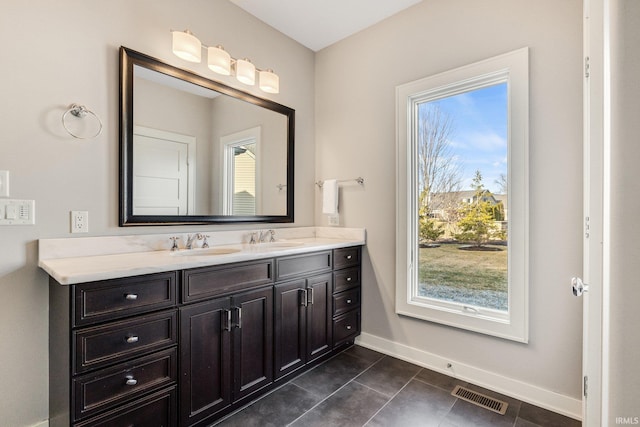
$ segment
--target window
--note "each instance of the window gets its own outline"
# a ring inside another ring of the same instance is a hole
[[[261,127],[256,127],[221,138],[223,150],[223,211],[225,215],[238,215],[255,216],[258,209],[260,201],[257,195],[256,187],[259,170],[258,154],[261,131]]]
[[[397,182],[396,313],[523,342],[528,339],[528,50],[526,48],[397,87]]]

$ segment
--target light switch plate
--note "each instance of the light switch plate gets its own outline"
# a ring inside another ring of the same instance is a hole
[[[31,225],[35,224],[35,200],[0,199],[0,225]]]
[[[9,192],[9,171],[2,170],[1,172],[0,170],[0,197],[9,197],[10,193]]]

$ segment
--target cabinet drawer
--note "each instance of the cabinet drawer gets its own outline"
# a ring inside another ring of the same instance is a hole
[[[177,369],[177,364],[176,347],[138,359],[74,379],[73,384],[75,407],[75,416],[77,420],[115,406],[142,394],[157,389],[176,383]]]
[[[334,309],[333,313],[335,315],[339,315],[351,310],[360,306],[360,289],[356,288],[334,295],[334,303],[333,305]]]
[[[207,299],[213,296],[230,293],[247,288],[270,283],[273,281],[273,261],[271,259],[254,262],[228,265],[224,266],[191,269],[183,271],[183,288],[182,297],[184,302],[189,302]]]
[[[334,292],[340,292],[347,289],[355,287],[360,285],[360,268],[358,267],[342,270],[334,272]]]
[[[324,251],[315,253],[277,258],[276,261],[276,281],[280,281],[286,279],[304,275],[319,273],[332,270],[332,251]]]
[[[177,426],[177,403],[175,387],[156,393],[94,418],[78,424],[74,424],[74,427],[172,427]]]
[[[74,285],[74,326],[87,325],[101,321],[117,319],[131,315],[172,307],[176,304],[176,272],[168,272],[149,275]]]
[[[334,329],[333,333],[334,339],[334,347],[344,343],[344,342],[354,338],[360,333],[360,310],[356,310],[336,318],[334,321]]]
[[[177,315],[174,311],[140,317],[133,320],[117,322],[102,326],[84,329],[74,332],[73,348],[74,360],[74,373],[84,372],[90,369],[119,361],[124,359],[153,351],[175,344],[177,340]]]
[[[361,249],[358,245],[357,247],[352,247],[337,249],[334,250],[334,269],[339,269],[351,266],[355,266],[360,265],[361,261]]]

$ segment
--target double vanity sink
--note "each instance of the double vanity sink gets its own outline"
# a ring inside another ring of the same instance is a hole
[[[177,250],[170,253],[173,256],[215,256],[233,254],[241,252],[257,253],[264,252],[271,252],[283,249],[304,247],[306,243],[302,241],[293,241],[282,240],[278,241],[240,245],[234,245],[214,247]]]
[[[50,425],[80,427],[143,426],[204,427],[343,350],[359,335],[361,320],[361,260],[366,231],[359,229],[321,228],[278,229],[274,242],[249,243],[246,232],[210,232],[210,247],[170,251],[170,235],[115,236],[39,240],[39,266],[49,274],[50,378]],[[181,235],[180,243],[188,241]]]
[[[274,242],[249,243],[250,234],[245,231],[227,231],[210,233],[209,248],[183,249],[185,244],[179,244],[180,250],[170,251],[170,239],[175,234],[90,237],[63,239],[43,239],[39,241],[39,266],[59,283],[65,285],[174,270],[247,261],[278,256],[293,255],[348,246],[365,245],[365,229],[312,227],[277,229]],[[180,240],[186,241],[187,233]]]

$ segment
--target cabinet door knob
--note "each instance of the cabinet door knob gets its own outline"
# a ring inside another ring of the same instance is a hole
[[[346,280],[348,282],[349,282],[353,279],[351,277],[347,277]]]
[[[131,344],[139,341],[139,337],[134,335],[126,338],[126,342]]]
[[[347,325],[346,328],[347,330],[351,330],[352,328],[352,326],[351,325]]]
[[[347,299],[346,302],[347,304],[351,304],[352,302],[352,300],[351,299]]]
[[[137,385],[137,380],[131,375],[127,375],[126,377],[125,375],[126,381],[126,385],[128,386],[132,386]]]
[[[125,299],[130,301],[137,300],[138,296],[137,294],[136,294],[129,293],[125,295]]]
[[[352,255],[347,255],[346,258],[347,260],[351,260],[352,259]]]

